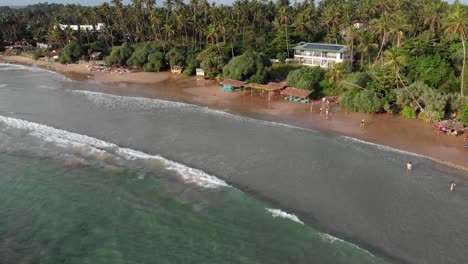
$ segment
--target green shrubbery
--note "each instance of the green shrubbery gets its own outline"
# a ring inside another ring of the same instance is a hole
[[[377,94],[370,91],[362,90],[353,90],[345,93],[341,103],[341,106],[346,109],[357,112],[374,113],[383,112],[384,108],[387,103],[385,97],[382,97]]]
[[[78,61],[82,54],[81,49],[81,48],[78,43],[74,42],[69,42],[71,43],[67,44],[59,54],[59,61],[61,64],[72,63]]]
[[[320,92],[321,90],[320,82],[324,79],[325,72],[322,68],[318,67],[304,67],[290,72],[287,77],[287,82],[288,86],[296,87],[296,88],[308,90],[315,92]]]
[[[248,51],[243,54],[239,56],[233,58],[223,69],[223,76],[226,78],[251,82],[258,83],[266,83],[268,76],[268,67],[270,67],[271,63],[267,57],[262,54],[256,52]]]
[[[460,119],[461,123],[465,126],[468,126],[468,102],[465,102],[462,106],[459,111]]]
[[[417,116],[417,114],[413,107],[408,106],[404,106],[401,113],[404,118],[408,118],[415,119]]]
[[[44,55],[44,54],[43,50],[38,48],[38,50],[37,48],[33,55],[33,59],[36,60],[37,60]]]

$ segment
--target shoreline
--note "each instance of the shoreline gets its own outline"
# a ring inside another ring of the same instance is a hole
[[[19,56],[0,56],[0,61],[48,69],[54,71],[74,80],[105,84],[106,88],[99,91],[113,94],[127,96],[136,96],[179,101],[208,107],[234,114],[306,128],[335,132],[344,136],[354,138],[367,144],[375,144],[416,154],[443,165],[462,170],[468,171],[468,150],[464,147],[463,136],[456,137],[435,133],[432,125],[421,120],[411,120],[387,114],[376,114],[348,113],[335,106],[329,119],[318,113],[320,101],[313,101],[313,112],[309,112],[311,105],[286,101],[274,96],[269,103],[265,95],[236,92],[224,92],[219,89],[219,85],[214,81],[174,75],[169,72],[133,72],[120,75],[109,72],[90,72],[85,64],[64,65],[40,61],[35,61],[31,58]],[[363,129],[359,125],[362,118],[366,119],[366,125]]]

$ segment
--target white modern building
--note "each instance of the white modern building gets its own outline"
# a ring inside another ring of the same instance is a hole
[[[335,63],[340,63],[351,58],[347,46],[343,45],[334,44],[314,43],[307,43],[301,42],[296,46],[292,48],[295,51],[294,56],[294,60],[298,63],[309,66],[319,66],[323,68],[333,67]]]
[[[103,23],[99,23],[96,25],[71,25],[59,24],[60,29],[63,30],[67,29],[69,26],[72,30],[77,31],[79,27],[80,31],[87,31],[85,30],[91,31],[95,31],[93,30],[100,31],[102,30],[107,26]]]

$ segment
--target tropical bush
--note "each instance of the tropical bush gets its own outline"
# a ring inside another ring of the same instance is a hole
[[[196,68],[199,67],[200,63],[199,62],[196,58],[196,53],[194,52],[192,52],[188,54],[186,63],[187,65],[186,69],[184,71],[184,75],[189,76],[195,75],[196,71]]]
[[[465,126],[468,126],[468,102],[465,102],[460,109],[460,119],[461,123]]]
[[[79,60],[80,56],[82,55],[81,51],[81,47],[75,42],[69,42],[71,43],[67,44],[59,54],[59,62],[62,64],[69,63],[73,63]]]
[[[223,74],[224,78],[228,78],[232,79],[245,81],[259,83],[266,83],[268,76],[268,67],[270,67],[271,63],[267,57],[260,53],[255,52],[251,51],[248,51],[243,54],[239,56],[233,58],[223,69]]]
[[[145,71],[158,71],[158,72],[164,68],[165,64],[164,55],[162,52],[156,51],[156,52],[149,54],[147,60],[148,61],[145,65],[146,69],[144,68]]]
[[[406,105],[414,109],[421,108],[423,109],[419,109],[425,112],[425,119],[436,121],[441,119],[446,113],[451,97],[449,95],[440,93],[436,89],[428,87],[425,83],[420,82],[416,82],[405,88],[395,89],[396,97],[396,104],[400,106],[403,109]]]
[[[176,66],[185,66],[186,56],[185,51],[181,49],[177,48],[172,48],[166,55],[166,59],[171,67]]]
[[[415,119],[417,117],[417,113],[416,113],[415,109],[409,106],[405,106],[402,110],[402,115],[404,118],[408,118]]]
[[[148,56],[153,53],[158,52],[158,50],[156,47],[152,47],[150,44],[146,43],[142,45],[138,45],[127,61],[127,65],[132,66],[141,66],[145,65],[148,61]]]
[[[357,90],[353,91],[349,91],[345,93],[341,103],[341,106],[346,109],[357,112],[374,113],[383,112],[385,104],[387,103],[386,99],[378,94],[374,93],[370,91],[362,90]]]
[[[319,67],[304,67],[290,72],[287,77],[287,82],[288,86],[296,87],[296,88],[308,90],[315,92],[320,92],[321,88],[320,83],[324,78],[325,71]]]
[[[126,65],[127,61],[131,56],[133,53],[133,49],[126,41],[122,46],[114,48],[111,53],[110,55],[105,58],[105,63],[109,65]]]
[[[287,58],[287,54],[284,52],[280,52],[282,53],[278,53],[276,57],[278,59],[279,63],[283,64],[285,63]]]
[[[33,59],[36,60],[37,60],[44,55],[44,54],[43,50],[38,48],[38,50],[37,48],[33,55]]]
[[[222,72],[224,67],[229,59],[228,55],[227,55],[229,51],[222,42],[217,44],[209,47],[201,52],[197,55],[197,60],[200,61],[200,66],[204,71],[206,76],[210,78],[214,78]]]

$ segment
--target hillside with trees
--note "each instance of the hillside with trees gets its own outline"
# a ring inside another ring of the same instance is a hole
[[[286,79],[298,87],[313,90],[315,95],[339,95],[343,97],[342,106],[354,111],[402,113],[409,117],[419,116],[428,120],[438,120],[449,115],[463,120],[468,120],[467,83],[467,55],[468,7],[457,1],[451,4],[441,0],[322,0],[317,3],[313,0],[292,3],[287,0],[270,1],[262,0],[237,0],[230,6],[210,3],[206,0],[192,0],[188,3],[178,0],[166,0],[158,7],[155,0],[133,0],[131,5],[123,5],[121,0],[113,0],[109,3],[91,7],[75,5],[41,4],[29,6],[22,9],[0,8],[0,42],[5,45],[24,40],[34,43],[38,42],[47,43],[63,48],[59,61],[65,63],[73,62],[94,51],[102,51],[107,55],[106,62],[110,64],[134,66],[147,71],[159,71],[175,65],[186,67],[186,75],[194,74],[196,67],[202,67],[210,78],[226,76],[245,80],[252,79],[263,83],[271,79],[279,79],[274,74],[285,60],[293,56],[292,47],[301,41],[343,44],[348,46],[353,57],[353,63],[339,64],[324,71],[309,69],[294,69]],[[90,30],[75,31],[70,28],[60,29],[57,24],[94,25],[105,22],[106,26],[102,31]],[[281,63],[271,66],[265,62],[265,58],[278,58]],[[353,26],[355,21],[360,21],[365,26],[357,27]]]

